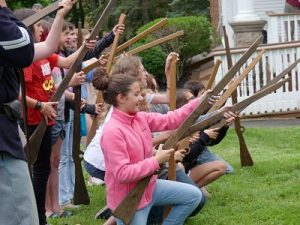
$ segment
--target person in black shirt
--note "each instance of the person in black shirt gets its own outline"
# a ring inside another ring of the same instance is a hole
[[[9,114],[10,108],[9,103],[18,104],[20,72],[20,69],[29,66],[32,62],[34,55],[34,45],[32,36],[24,24],[17,19],[7,7],[5,0],[0,0],[0,91],[0,122],[1,126],[0,133],[0,175],[1,179],[0,186],[0,212],[1,224],[10,225],[22,224],[27,225],[34,225],[39,224],[35,198],[26,160],[25,152],[24,152],[19,134],[17,121]]]

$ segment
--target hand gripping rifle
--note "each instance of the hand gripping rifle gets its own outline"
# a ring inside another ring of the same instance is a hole
[[[57,101],[61,98],[71,79],[77,68],[81,66],[81,63],[85,55],[88,51],[88,50],[85,46],[81,46],[79,54],[77,58],[73,64],[57,90],[53,96],[50,101]],[[34,164],[36,160],[41,142],[47,126],[45,119],[43,118],[41,122],[35,130],[29,140],[30,144],[30,154],[31,164]],[[110,0],[107,5],[102,14],[99,18],[95,26],[90,35],[91,39],[95,38],[98,34],[105,20],[109,15],[116,0]]]
[[[261,41],[261,37],[259,37],[249,48],[232,68],[228,72],[222,79],[214,88],[211,92],[205,95],[199,103],[195,110],[189,115],[178,129],[173,133],[171,135],[163,147],[163,149],[169,149],[174,147],[181,138],[182,136],[189,128],[197,118],[207,110],[210,106],[207,99],[213,95],[218,95],[219,93],[227,84],[239,70],[242,66],[248,59],[253,53],[256,49]],[[114,216],[122,220],[125,224],[129,224],[137,208],[144,191],[150,180],[152,176],[149,176],[142,179],[129,193],[123,200],[113,213]]]

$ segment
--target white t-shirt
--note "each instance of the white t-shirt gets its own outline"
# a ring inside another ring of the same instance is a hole
[[[83,156],[85,161],[92,165],[96,168],[100,170],[105,171],[105,165],[104,158],[101,146],[100,145],[100,139],[102,135],[105,124],[111,119],[111,116],[113,111],[113,107],[111,106],[107,114],[103,123],[99,126],[94,137],[90,143],[87,147],[86,151],[84,152],[84,156]]]

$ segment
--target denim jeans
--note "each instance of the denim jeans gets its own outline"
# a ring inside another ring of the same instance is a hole
[[[147,206],[137,211],[136,212],[130,224],[133,225],[145,225],[147,222],[148,215],[151,208],[155,205],[172,205],[172,209],[169,214],[167,218],[164,220],[163,225],[182,225],[188,217],[194,210],[199,204],[202,198],[202,194],[200,190],[196,187],[192,185],[173,181],[157,179],[156,183],[155,190],[154,190],[152,202]],[[117,224],[122,225],[124,224],[120,219],[116,218]]]
[[[164,208],[164,206],[153,206],[150,211],[147,222],[148,225],[159,224],[161,224],[163,220]],[[186,173],[182,170],[178,168],[176,170],[176,181],[183,183],[189,184],[193,185],[198,188],[198,187]],[[206,202],[206,199],[204,195],[202,195],[201,201],[194,211],[189,215],[189,217],[194,216],[198,213],[200,212],[200,211],[204,206]]]
[[[75,172],[74,163],[72,155],[73,133],[73,112],[74,111],[70,110],[70,122],[65,123],[65,133],[66,135],[63,141],[61,150],[59,168],[59,204],[62,205],[70,203],[73,198],[74,193],[75,177]]]

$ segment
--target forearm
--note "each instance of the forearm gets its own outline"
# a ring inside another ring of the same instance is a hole
[[[78,57],[81,49],[80,47],[79,49],[67,57],[65,58],[62,57],[58,62],[58,65],[63,68],[67,68],[69,69]]]
[[[69,91],[70,90],[65,90],[65,98],[66,100],[72,102],[70,101],[74,101],[75,95],[74,93]]]
[[[97,58],[99,58],[103,50],[111,45],[114,39],[114,35],[112,31],[111,33],[103,38],[97,42],[97,44],[94,49],[93,49],[86,54],[84,58],[84,60],[88,60],[94,57]]]
[[[37,103],[39,101],[28,96],[26,96],[26,101],[27,107],[31,108],[35,108],[35,107]],[[21,94],[19,97],[19,100],[21,100]]]

